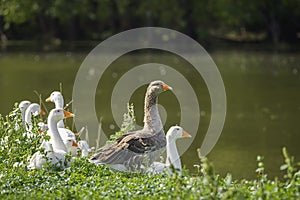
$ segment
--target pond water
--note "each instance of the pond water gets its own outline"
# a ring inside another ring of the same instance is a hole
[[[225,124],[220,138],[213,150],[209,153],[208,158],[213,162],[217,172],[222,174],[231,173],[236,178],[246,178],[255,177],[256,161],[256,155],[264,155],[266,172],[272,177],[281,176],[279,168],[283,161],[281,149],[285,145],[290,153],[300,160],[300,151],[299,147],[300,141],[300,77],[299,73],[300,53],[260,52],[236,50],[219,51],[210,52],[211,56],[217,65],[223,79],[226,91],[227,101],[227,112]],[[62,52],[54,53],[2,53],[0,55],[0,112],[3,116],[8,113],[16,102],[26,99],[36,102],[39,100],[34,90],[41,94],[44,101],[53,90],[59,90],[61,82],[66,104],[72,99],[72,90],[77,71],[87,54],[83,53]],[[174,55],[155,52],[149,56],[149,52],[135,53],[133,52],[118,59],[109,66],[100,79],[96,93],[96,109],[98,119],[102,118],[102,126],[104,133],[108,135],[118,131],[118,119],[122,119],[122,114],[126,109],[126,102],[122,105],[114,105],[119,107],[120,113],[114,120],[111,110],[111,100],[114,87],[122,76],[135,66],[151,62],[162,63],[172,67],[184,75],[193,87],[201,109],[201,122],[189,119],[190,123],[199,125],[198,133],[192,133],[194,140],[182,157],[182,162],[190,171],[197,172],[193,165],[199,163],[196,149],[200,147],[210,121],[210,111],[211,106],[209,93],[203,79],[192,68],[189,63]],[[166,92],[161,94],[159,98],[160,110],[166,129],[172,125],[180,123],[180,106],[186,106],[180,104],[172,92]],[[134,105],[138,125],[142,126],[143,114],[143,104],[146,85],[141,85],[130,95],[130,100]],[[89,133],[91,143],[97,138],[97,133]],[[181,139],[178,143],[184,144],[188,139]],[[47,103],[47,108],[52,109],[54,105]],[[72,127],[72,122],[68,120],[68,124]],[[184,127],[188,132],[190,127]],[[90,116],[86,116],[87,121]]]

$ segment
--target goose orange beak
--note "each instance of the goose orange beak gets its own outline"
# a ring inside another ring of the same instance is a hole
[[[164,83],[162,86],[162,87],[164,91],[168,90],[172,90],[172,87],[171,87]]]
[[[183,129],[182,136],[185,137],[189,137],[187,138],[193,137],[191,135],[184,130]]]
[[[46,114],[44,110],[40,109],[40,115],[45,115]]]
[[[78,147],[78,144],[74,141],[72,141],[72,146],[77,147]]]
[[[45,101],[47,102],[51,102],[50,95]]]
[[[65,110],[63,111],[64,113],[64,118],[70,118],[76,116],[74,114]]]

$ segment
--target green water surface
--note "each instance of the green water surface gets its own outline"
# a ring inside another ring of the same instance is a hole
[[[281,147],[286,146],[289,152],[299,160],[300,156],[300,80],[299,73],[300,53],[290,53],[262,52],[234,50],[218,51],[209,52],[218,67],[224,82],[227,98],[227,115],[222,135],[213,150],[208,156],[215,166],[218,172],[222,174],[229,173],[238,178],[248,177],[255,177],[256,161],[256,155],[264,155],[266,171],[270,176],[280,176],[279,168],[283,160],[281,153]],[[38,99],[33,90],[41,94],[43,99],[47,98],[52,91],[58,90],[61,82],[66,104],[72,99],[72,90],[77,71],[86,55],[85,53],[60,52],[54,53],[33,53],[21,52],[9,53],[1,52],[0,57],[0,112],[3,116],[8,113],[16,102],[27,99],[37,103]],[[98,119],[102,118],[102,126],[105,134],[111,134],[119,129],[112,116],[110,105],[112,90],[122,75],[136,65],[151,62],[163,63],[180,71],[191,84],[196,93],[201,111],[201,118],[200,123],[191,119],[191,123],[199,124],[198,133],[192,133],[195,137],[192,144],[182,156],[182,163],[193,172],[197,170],[192,166],[199,163],[196,149],[200,147],[210,121],[210,98],[204,81],[187,62],[180,58],[170,54],[161,54],[156,52],[149,57],[149,52],[137,54],[130,54],[122,57],[115,61],[105,72],[99,83],[95,99]],[[165,129],[174,124],[180,124],[180,104],[172,92],[165,92],[159,96],[159,103],[164,107],[167,114]],[[132,94],[131,101],[135,107],[138,125],[142,125],[143,115],[143,104],[146,85],[142,85]],[[95,140],[97,133],[90,133],[90,140]],[[48,102],[46,107],[50,109],[55,106]],[[72,121],[67,122],[72,128]],[[126,105],[119,105],[125,109]],[[188,131],[190,127],[183,127]]]

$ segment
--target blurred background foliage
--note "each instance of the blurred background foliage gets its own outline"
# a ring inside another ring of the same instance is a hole
[[[265,42],[276,43],[281,42],[292,43],[299,41],[300,33],[300,0],[254,0],[250,1],[242,0],[162,0],[145,1],[133,0],[75,0],[71,1],[55,0],[0,0],[0,31],[2,35],[2,41],[7,40],[30,40],[45,41],[59,44],[62,41],[95,40],[102,40],[121,31],[142,26],[156,26],[170,28],[180,31],[199,41],[208,42],[216,38],[224,40],[246,42]]]

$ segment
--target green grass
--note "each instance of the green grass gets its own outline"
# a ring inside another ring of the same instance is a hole
[[[265,173],[265,169],[262,156],[257,156],[257,171],[252,173],[257,173],[257,178],[253,180],[233,180],[230,174],[222,177],[214,172],[213,165],[205,158],[199,159],[197,167],[199,173],[191,175],[188,171],[184,170],[182,175],[172,174],[150,175],[134,173],[127,173],[115,172],[105,166],[97,166],[91,163],[85,158],[76,157],[71,160],[70,167],[63,170],[48,165],[40,170],[28,170],[26,166],[31,155],[38,150],[41,139],[47,139],[45,134],[38,135],[32,139],[25,139],[22,134],[24,130],[22,127],[17,130],[15,128],[16,124],[21,125],[20,112],[11,112],[7,117],[0,117],[0,158],[2,162],[0,164],[0,199],[300,199],[300,178],[299,163],[295,163],[293,157],[289,156],[285,148],[283,150],[283,154],[285,158],[284,164],[280,168],[286,172],[285,176],[278,179],[270,180]],[[39,129],[35,125],[33,130]]]

